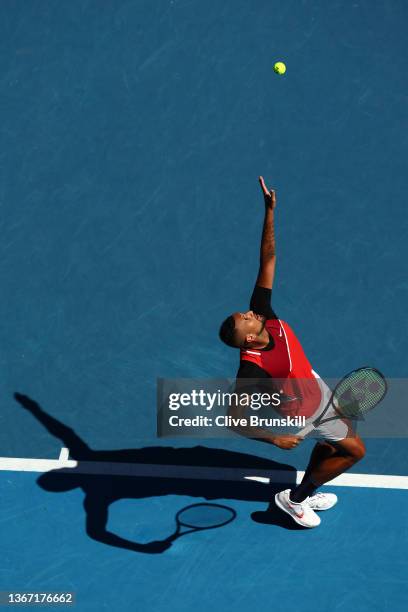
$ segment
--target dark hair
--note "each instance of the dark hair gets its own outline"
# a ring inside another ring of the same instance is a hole
[[[224,320],[220,327],[219,332],[219,336],[221,340],[228,346],[236,348],[238,345],[235,339],[235,321],[232,315]]]

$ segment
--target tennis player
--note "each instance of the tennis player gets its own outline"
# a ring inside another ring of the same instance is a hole
[[[240,364],[237,376],[237,389],[244,389],[246,384],[254,385],[254,378],[260,383],[279,381],[279,387],[287,401],[281,404],[279,411],[286,416],[304,416],[307,424],[315,419],[324,410],[331,395],[330,390],[312,368],[295,334],[287,323],[279,318],[272,309],[271,300],[276,261],[274,219],[276,192],[267,188],[261,176],[259,180],[263,192],[265,208],[260,254],[260,268],[250,303],[250,310],[243,312],[235,312],[222,323],[219,334],[222,341],[229,346],[240,349]],[[364,457],[365,449],[363,441],[353,430],[350,423],[339,418],[319,425],[313,434],[318,440],[313,450],[302,482],[292,490],[287,489],[274,496],[277,506],[292,517],[300,525],[311,528],[320,525],[320,518],[315,511],[326,510],[336,505],[337,499],[335,494],[317,492],[318,487],[338,476]],[[234,430],[242,435],[272,444],[283,450],[295,449],[303,439],[299,436],[290,434],[280,435],[273,431],[259,427],[232,426]],[[242,417],[247,408],[235,406],[230,409],[231,416]]]

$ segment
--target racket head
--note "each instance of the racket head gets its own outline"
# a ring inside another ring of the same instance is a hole
[[[364,366],[353,371],[348,374],[337,384],[333,394],[333,399],[336,407],[343,416],[348,418],[357,419],[371,410],[382,401],[388,389],[386,379],[380,371],[372,367]]]
[[[179,510],[176,515],[176,521],[178,525],[189,529],[200,530],[206,530],[221,527],[233,521],[237,515],[236,511],[232,508],[220,504],[200,503],[192,504]]]

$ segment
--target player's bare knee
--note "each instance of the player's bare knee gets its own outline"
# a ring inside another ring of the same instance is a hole
[[[335,445],[337,446],[339,454],[348,460],[350,467],[362,459],[365,455],[365,446],[363,441],[358,437],[353,438],[347,438],[336,443]]]
[[[349,446],[349,455],[353,462],[353,464],[358,462],[363,459],[366,453],[366,451],[364,443],[360,438],[353,440],[353,444]]]
[[[357,457],[357,461],[358,461],[362,460],[365,456],[366,452],[366,449],[364,444],[362,440],[360,440],[358,444]]]

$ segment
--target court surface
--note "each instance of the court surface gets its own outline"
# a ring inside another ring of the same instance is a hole
[[[388,378],[406,376],[407,333],[406,212],[407,107],[405,90],[407,5],[399,0],[339,2],[267,1],[89,1],[25,3],[6,0],[0,6],[1,81],[0,246],[0,391],[1,591],[75,591],[79,610],[271,610],[404,610],[408,456],[406,439],[368,439],[366,458],[332,489],[341,499],[316,530],[301,530],[268,506],[283,471],[290,487],[305,467],[311,441],[288,453],[250,440],[161,440],[156,437],[156,377],[223,377],[235,374],[237,354],[218,343],[218,323],[233,310],[246,309],[256,273],[263,204],[256,177],[260,174],[277,190],[278,269],[273,294],[273,308],[294,327],[317,373],[333,378],[365,363],[378,367]],[[238,512],[235,520],[221,529],[185,535],[163,551],[163,542],[174,531],[176,511],[196,501],[223,503]],[[43,410],[32,414],[13,399],[16,392],[32,398]],[[280,59],[288,65],[285,76],[274,75],[272,65]]]

